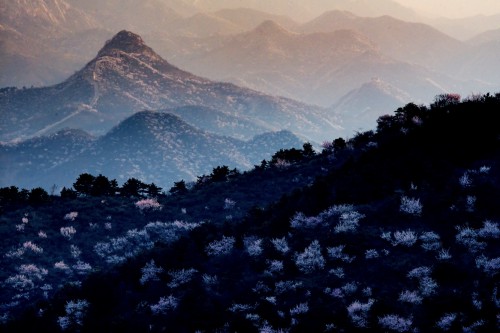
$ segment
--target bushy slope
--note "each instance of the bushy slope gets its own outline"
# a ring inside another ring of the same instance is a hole
[[[126,244],[132,244],[132,233],[147,235],[155,245],[138,256],[131,257],[118,268],[100,266],[80,287],[72,287],[34,305],[20,321],[9,323],[7,329],[33,331],[43,328],[54,332],[64,326],[69,331],[93,332],[97,331],[116,332],[160,331],[175,332],[214,331],[276,332],[371,331],[390,332],[493,332],[499,329],[500,298],[498,276],[500,268],[499,181],[499,129],[495,125],[500,99],[498,94],[460,102],[455,95],[440,96],[429,108],[410,104],[378,120],[377,132],[360,133],[348,141],[338,139],[327,145],[321,155],[309,157],[289,151],[276,154],[271,167],[265,164],[228,182],[201,183],[188,193],[160,200],[165,210],[143,213],[147,221],[172,222],[181,217],[170,212],[175,202],[185,208],[183,222],[150,224],[126,235]],[[112,250],[100,260],[112,262],[114,253],[122,257],[127,251],[107,241]],[[285,195],[275,202],[267,189],[269,185]],[[22,210],[12,210],[8,216],[19,215]],[[107,248],[102,244],[93,255]],[[212,202],[219,202],[217,213]],[[315,177],[314,182],[307,181],[307,176]],[[148,245],[144,240],[135,244]]]

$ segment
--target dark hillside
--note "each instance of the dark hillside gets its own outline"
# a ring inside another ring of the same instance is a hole
[[[91,274],[78,286],[70,285],[33,305],[22,317],[3,326],[11,331],[40,331],[40,326],[54,333],[62,328],[77,332],[306,332],[494,332],[500,330],[500,281],[500,209],[497,202],[500,197],[500,128],[496,125],[500,104],[500,94],[474,97],[463,101],[455,95],[441,95],[428,107],[409,104],[378,120],[376,131],[361,133],[346,141],[340,138],[325,144],[322,154],[315,155],[307,148],[277,152],[273,159],[244,174],[221,167],[199,180],[190,190],[177,183],[171,196],[158,198],[163,210],[135,212],[144,221],[178,221],[173,223],[150,223],[134,232],[149,236],[150,247],[146,241],[134,243],[145,250],[128,257],[110,240],[94,249],[94,253],[104,252],[104,257],[96,260]],[[2,223],[26,210],[8,206]],[[122,209],[134,209],[132,202],[113,196],[110,206],[122,202]],[[58,198],[31,210],[38,213],[44,209],[57,207]],[[126,256],[119,266],[103,265],[115,256]],[[83,206],[91,197],[74,200]]]

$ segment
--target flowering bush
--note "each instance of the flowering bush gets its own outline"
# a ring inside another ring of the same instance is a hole
[[[162,273],[164,271],[163,268],[156,266],[154,261],[153,259],[148,263],[141,269],[142,275],[140,279],[140,283],[143,285],[147,283],[145,282],[152,281],[158,281],[159,279],[158,274]]]
[[[401,198],[400,211],[408,214],[417,216],[421,215],[422,211],[422,204],[421,204],[419,199],[411,198],[406,196],[402,196]]]
[[[271,240],[272,244],[274,245],[275,249],[283,254],[286,254],[290,249],[288,245],[287,241],[285,237],[284,237],[280,239],[276,238]]]
[[[192,269],[185,269],[169,271],[168,274],[172,277],[172,281],[167,284],[170,288],[175,288],[183,284],[190,282],[194,274],[198,272],[196,269],[190,268]]]
[[[209,256],[213,256],[226,255],[230,253],[232,251],[235,241],[234,237],[226,237],[224,235],[222,239],[218,241],[214,241],[208,244],[205,251]]]
[[[260,239],[253,237],[246,237],[244,240],[244,245],[247,252],[250,256],[257,256],[261,255],[263,251],[262,246],[262,239]]]
[[[412,319],[407,319],[394,314],[389,314],[391,315],[386,315],[378,319],[380,325],[384,328],[392,330],[399,332],[405,332],[410,331],[412,323]]]
[[[412,231],[411,230],[408,230],[404,231],[398,231],[394,232],[393,236],[392,245],[394,246],[401,245],[409,247],[413,246],[416,242],[418,238],[416,234]]]
[[[82,326],[84,317],[88,308],[90,304],[87,300],[77,300],[75,301],[70,301],[66,303],[65,310],[65,316],[59,317],[58,319],[58,323],[62,330],[66,330],[73,325],[78,326]]]
[[[295,262],[298,268],[305,273],[310,273],[315,270],[319,270],[324,268],[325,262],[324,258],[321,253],[321,247],[318,241],[314,240],[302,253],[298,253],[295,258]]]
[[[69,240],[76,234],[76,230],[74,227],[70,226],[68,227],[61,227],[60,230],[61,235]]]
[[[150,306],[151,310],[154,315],[164,314],[168,312],[169,310],[173,310],[177,308],[178,304],[178,299],[176,298],[172,295],[171,295],[167,297],[161,297],[158,303]]]
[[[73,221],[78,217],[78,212],[72,212],[65,214],[64,219],[64,220]]]
[[[158,203],[157,199],[153,198],[147,198],[149,199],[144,199],[140,200],[135,203],[135,206],[142,211],[153,210],[161,210],[162,206],[162,205]]]

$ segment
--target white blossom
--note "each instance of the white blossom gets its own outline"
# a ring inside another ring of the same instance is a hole
[[[377,250],[375,249],[369,249],[365,251],[365,258],[367,259],[371,259],[378,258],[379,256],[379,254]]]
[[[462,187],[466,188],[471,186],[472,185],[472,181],[469,176],[467,172],[466,172],[459,178],[459,182]]]
[[[74,325],[81,326],[83,325],[83,320],[87,310],[90,304],[87,300],[76,300],[74,301],[70,301],[66,303],[65,310],[65,316],[58,317],[58,322],[62,330],[65,330],[69,328]]]
[[[488,220],[487,220],[483,222],[483,226],[478,232],[478,236],[488,239],[495,239],[500,238],[500,231],[499,224]]]
[[[401,198],[400,211],[408,214],[417,216],[421,215],[422,211],[422,204],[421,204],[419,199],[407,197],[408,196],[402,196]]]
[[[305,303],[301,303],[296,305],[294,308],[290,309],[290,312],[291,316],[295,316],[299,314],[304,314],[308,312],[309,311],[309,307],[307,302]]]
[[[374,303],[374,299],[369,299],[367,303],[363,303],[356,301],[350,304],[347,308],[348,314],[351,320],[356,327],[366,327],[368,323],[367,320],[368,313]]]
[[[397,231],[393,233],[393,238],[392,242],[391,242],[393,246],[401,245],[409,247],[413,246],[416,242],[418,238],[416,234],[411,230],[407,229],[409,230],[403,231]]]
[[[159,279],[158,274],[162,273],[164,271],[162,267],[160,267],[156,266],[154,260],[152,259],[149,263],[145,263],[147,264],[141,269],[142,275],[140,279],[140,282],[143,286],[146,282],[151,281],[158,281]]]
[[[440,319],[436,324],[436,326],[440,328],[444,331],[448,331],[451,327],[451,326],[456,319],[457,318],[457,314],[455,313],[450,313],[443,315]]]
[[[72,244],[71,246],[70,244],[70,250],[72,257],[76,259],[80,256],[82,252],[79,248],[78,246]]]
[[[76,233],[76,229],[72,226],[68,226],[70,227],[62,227],[60,228],[60,232],[62,236],[68,239],[71,239]]]
[[[401,292],[399,296],[399,301],[408,303],[417,304],[421,304],[421,303],[423,299],[418,293],[419,292],[406,290],[402,292]]]
[[[23,243],[23,248],[32,252],[36,254],[40,254],[43,253],[43,248],[42,248],[34,243],[30,241],[26,241],[28,242]]]
[[[321,253],[321,247],[318,241],[314,240],[302,253],[298,253],[295,258],[295,262],[298,268],[305,273],[310,273],[315,270],[319,270],[323,269],[325,264],[325,260]]]
[[[194,274],[198,272],[196,269],[191,268],[189,269],[173,270],[168,272],[172,279],[172,281],[167,284],[170,288],[175,288],[183,284],[190,282]]]
[[[275,260],[271,260],[273,261],[269,261],[269,264],[268,271],[272,273],[281,272],[283,271],[284,266],[283,261]]]
[[[386,315],[378,318],[379,324],[384,328],[392,330],[399,332],[405,332],[410,331],[412,323],[412,320],[408,318],[404,318],[394,314],[389,314],[391,315]]]
[[[72,211],[74,212],[72,212],[65,214],[64,219],[65,220],[71,221],[75,221],[75,220],[78,216],[78,212]]]
[[[237,203],[229,198],[226,198],[224,201],[224,209],[226,210],[230,210],[234,209],[234,208],[236,204]]]
[[[284,254],[286,254],[290,249],[288,245],[287,241],[285,237],[284,237],[280,239],[277,239],[279,238],[273,239],[271,241],[274,246],[276,250]]]
[[[144,211],[152,210],[153,211],[162,209],[162,205],[158,203],[157,199],[155,198],[149,198],[147,199],[142,199],[136,202],[135,205],[139,210]]]
[[[248,254],[251,256],[257,256],[261,255],[263,251],[262,246],[262,239],[260,239],[253,237],[248,237],[244,239],[244,245]]]
[[[206,248],[206,252],[209,256],[213,256],[226,255],[230,253],[232,251],[235,241],[234,237],[226,237],[224,235],[222,239],[218,241],[214,241],[208,244]]]
[[[167,297],[161,297],[158,303],[150,306],[151,312],[155,315],[164,314],[171,310],[173,310],[177,308],[178,304],[178,299],[176,298],[172,295],[171,295]]]
[[[449,251],[448,249],[441,249],[436,257],[439,260],[448,260],[452,258],[452,256]]]

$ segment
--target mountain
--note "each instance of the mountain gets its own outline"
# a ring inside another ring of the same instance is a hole
[[[414,100],[419,101],[427,100],[440,93],[452,91],[466,91],[479,84],[456,79],[421,65],[395,59],[382,47],[371,39],[355,30],[332,29],[332,32],[301,33],[292,32],[272,21],[266,21],[251,31],[220,41],[219,46],[206,52],[200,52],[177,60],[182,66],[190,68],[193,72],[213,79],[228,81],[263,91],[271,94],[297,98],[308,103],[316,103],[323,106],[330,106],[347,93],[376,77],[402,90]],[[359,22],[365,20],[348,13],[340,12],[332,12],[319,21],[330,24],[339,21],[339,26],[355,27],[359,24],[343,24],[342,20]],[[395,46],[403,39],[402,34],[394,39]],[[384,45],[389,43],[390,37],[385,37]],[[317,26],[318,30],[328,30],[327,25],[322,28]],[[418,34],[423,41],[425,33]],[[390,18],[386,21],[400,22]]]
[[[500,14],[493,15],[480,15],[461,18],[454,18],[454,19],[442,17],[434,19],[423,20],[423,22],[436,28],[450,36],[462,41],[466,41],[483,32],[500,28]]]
[[[284,98],[274,97],[255,91],[238,87],[232,84],[214,82],[183,71],[164,60],[145,44],[140,36],[123,30],[106,43],[97,56],[82,69],[63,82],[51,87],[31,89],[4,89],[0,91],[1,124],[0,129],[0,139],[5,141],[50,133],[66,127],[83,129],[95,134],[102,134],[135,112],[147,109],[158,109],[188,105],[201,105],[214,108],[224,112],[258,124],[268,131],[287,129],[311,140],[320,140],[323,135],[338,129],[335,125],[326,120],[327,115],[323,109]]]
[[[2,3],[0,8],[0,87],[11,86],[39,86],[56,83],[85,63],[79,55],[85,51],[72,52],[59,45],[55,41],[86,30],[95,30],[99,24],[92,16],[72,6],[66,0],[38,0],[32,1],[15,0]]]
[[[388,16],[374,17],[360,17],[348,12],[330,11],[303,25],[300,30],[307,33],[318,32],[330,32],[341,29],[350,29],[358,31],[369,38],[380,47],[381,51],[395,59],[424,66],[434,70],[448,72],[449,59],[454,55],[463,53],[466,48],[460,41],[448,36],[429,25],[407,22]]]
[[[334,71],[365,52],[375,52],[375,46],[365,37],[350,31],[344,31],[328,34],[301,35],[287,30],[273,21],[266,21],[251,31],[237,35],[223,43],[222,47],[191,57],[184,57],[183,64],[190,67],[192,71],[201,75],[220,80],[227,80],[278,95],[291,96],[313,103],[330,105],[333,100],[331,96],[319,96],[315,91],[323,79],[325,67],[329,67],[329,71]]]
[[[161,112],[144,111],[137,113],[126,119],[104,136],[95,138],[80,130],[64,130],[47,136],[30,139],[17,144],[0,146],[0,158],[3,162],[0,169],[0,186],[16,185],[23,187],[42,187],[48,189],[55,185],[60,189],[64,186],[69,187],[79,174],[86,172],[93,174],[104,174],[123,182],[130,178],[135,178],[145,182],[153,182],[161,186],[172,186],[174,182],[179,180],[194,181],[198,175],[207,174],[217,166],[225,165],[242,170],[247,170],[264,159],[269,159],[274,152],[283,148],[300,148],[302,143],[296,136],[286,131],[262,134],[248,141],[244,141],[203,131],[188,124],[175,115]]]
[[[261,0],[246,0],[243,5],[241,1],[223,0],[206,0],[202,1],[190,0],[163,0],[174,9],[179,2],[192,6],[200,11],[212,12],[224,9],[236,9],[242,7],[246,7],[250,9],[262,11],[274,14],[286,15],[300,22],[313,18],[328,10],[348,10],[362,16],[372,16],[389,15],[406,20],[414,20],[419,17],[414,11],[407,7],[403,6],[396,2],[391,0],[377,0],[376,2],[368,0],[316,0],[307,2],[295,0],[275,0],[271,1]]]
[[[71,5],[69,1],[63,0],[12,0],[1,3],[0,12],[0,18],[1,24],[10,28],[21,34],[34,38],[42,38],[47,39],[54,36],[60,36],[67,32],[80,31],[97,27],[97,22],[94,18],[83,11]]]
[[[500,41],[500,28],[497,29],[489,30],[479,34],[468,40],[468,43],[474,45],[479,45],[485,43],[492,42],[496,42]]]
[[[411,101],[411,97],[404,91],[379,79],[373,79],[369,82],[364,84],[360,87],[353,90],[341,98],[331,107],[332,111],[338,115],[339,119],[342,119],[342,125],[346,128],[357,129],[358,131],[371,129],[378,118],[383,115],[389,110],[395,110],[399,107],[405,105]]]
[[[251,30],[255,28],[262,23],[266,21],[272,21],[283,27],[288,30],[296,30],[300,24],[293,20],[289,17],[284,15],[277,15],[253,9],[247,8],[236,8],[234,9],[223,9],[215,12],[214,15],[216,16],[232,22],[240,27],[245,31]]]
[[[155,31],[166,29],[172,24],[178,20],[183,19],[180,15],[161,0],[142,0],[144,1],[130,0],[88,1],[66,0],[73,6],[78,8],[97,20],[100,24],[102,28],[113,31],[119,31],[125,29],[135,31],[141,35]]]

